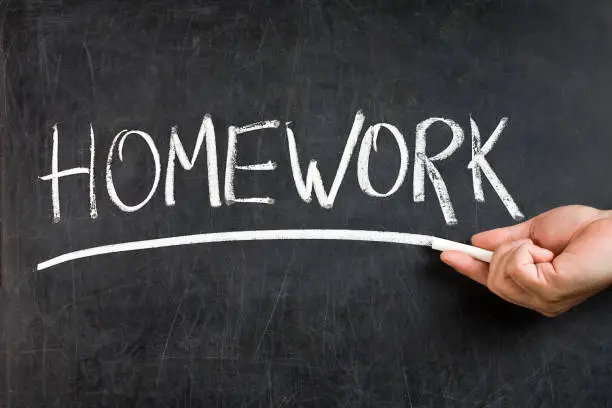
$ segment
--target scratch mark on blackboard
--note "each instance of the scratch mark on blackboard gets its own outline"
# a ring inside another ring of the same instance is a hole
[[[171,323],[166,337],[160,358],[161,361],[160,364],[156,381],[156,388],[159,384],[160,376],[161,376],[161,372],[164,366],[165,361],[167,358],[166,354],[170,337],[172,334],[173,328],[176,322],[179,312],[189,288],[189,283],[185,289],[178,303]]]
[[[293,261],[295,249],[294,247],[289,264],[285,270],[285,273],[282,282],[271,311],[270,315],[264,328],[257,346],[254,352],[253,357],[254,359],[258,353],[264,339],[269,326],[273,317],[278,304],[279,300],[284,292],[285,285],[289,271],[291,268],[290,266]]]
[[[91,55],[87,45],[85,41],[83,41],[82,44],[85,51],[88,63],[91,79],[91,85],[93,97],[94,100],[97,104],[97,99],[96,88],[94,72],[93,63]]]

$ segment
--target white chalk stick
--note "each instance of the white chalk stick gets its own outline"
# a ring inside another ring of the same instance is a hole
[[[444,239],[434,237],[432,241],[431,248],[440,251],[452,250],[461,252],[471,256],[476,259],[489,263],[490,263],[493,252],[476,247],[452,241]]]

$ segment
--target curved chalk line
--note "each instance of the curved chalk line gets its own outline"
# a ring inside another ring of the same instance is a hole
[[[73,260],[108,254],[158,248],[209,243],[270,240],[333,240],[356,241],[389,243],[430,247],[435,237],[426,235],[383,231],[336,229],[286,229],[284,230],[261,230],[208,233],[162,238],[135,241],[98,246],[66,253],[38,263],[36,270],[40,271]]]

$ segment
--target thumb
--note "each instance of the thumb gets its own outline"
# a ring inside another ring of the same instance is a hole
[[[502,243],[510,241],[516,241],[530,238],[533,220],[531,219],[512,226],[494,229],[476,234],[472,237],[472,242],[475,246],[490,250],[496,250]]]

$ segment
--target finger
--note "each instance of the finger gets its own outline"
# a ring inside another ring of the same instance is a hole
[[[491,270],[488,277],[487,286],[492,292],[509,302],[525,307],[529,307],[530,294],[514,282],[508,273],[510,265],[512,264],[518,250],[522,245],[529,244],[531,240],[520,240],[518,241],[505,243],[500,246],[493,256],[491,264]]]
[[[522,223],[507,227],[494,229],[476,234],[472,237],[472,241],[473,245],[490,250],[496,250],[503,242],[514,241],[530,238],[532,220],[529,220]]]
[[[548,249],[537,246],[538,245],[527,243],[529,244],[525,244],[521,247],[520,254],[516,254],[524,258],[526,263],[527,257],[523,254],[527,253],[535,264],[539,263],[543,263],[550,262],[554,259],[554,253]]]
[[[488,273],[489,273],[489,265],[486,263],[475,259],[467,254],[457,251],[445,251],[441,253],[440,257],[443,262],[453,268],[460,273],[481,284],[486,285]]]
[[[551,262],[555,255],[550,251],[531,244],[523,244],[518,248],[514,257],[508,267],[509,276],[521,287],[539,297],[545,300],[552,300],[556,298],[556,288],[552,286],[546,277],[551,275],[548,269],[552,268]]]
[[[515,246],[511,244],[504,244],[499,250],[494,253],[494,257],[492,258],[491,269],[488,279],[487,285],[491,291],[495,292],[496,294],[503,295],[504,284],[508,279],[506,271],[507,266],[515,251]]]
[[[504,273],[503,261],[507,253],[523,243],[528,241],[526,240],[519,240],[521,241],[506,242],[498,246],[493,253],[491,260],[489,269],[489,273],[487,282],[487,286],[490,286],[498,277],[503,275]]]
[[[511,280],[508,278],[500,289],[498,293],[493,292],[501,298],[508,302],[528,309],[537,310],[534,305],[533,298],[535,297]]]

